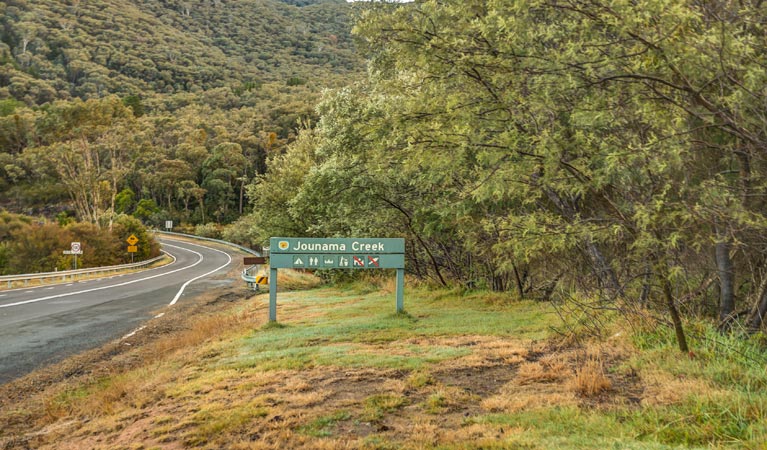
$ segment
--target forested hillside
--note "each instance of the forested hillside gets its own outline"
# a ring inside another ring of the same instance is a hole
[[[351,44],[349,18],[350,6],[343,0],[284,2],[273,0],[169,1],[147,0],[121,1],[36,1],[14,0],[0,3],[0,205],[13,211],[52,216],[64,211],[80,219],[99,224],[110,223],[117,214],[131,214],[155,226],[168,218],[194,226],[208,222],[226,223],[235,219],[249,207],[244,186],[265,169],[265,157],[293,139],[299,126],[315,122],[315,105],[323,88],[346,85],[363,68]]]
[[[171,1],[150,0],[48,1],[11,0],[0,4],[0,95],[9,96],[33,105],[59,99],[100,97],[110,92],[123,96],[159,93],[198,92],[219,88],[240,92],[255,89],[265,82],[276,81],[325,86],[330,76],[356,70],[359,66],[350,43],[346,11],[348,7],[344,1],[300,2],[308,6],[299,7],[276,0],[209,1],[205,0]]]
[[[253,227],[267,235],[396,235],[408,237],[410,272],[436,282],[517,292],[520,297],[566,300],[562,305],[578,306],[562,316],[599,332],[602,314],[618,311],[642,317],[641,323],[673,324],[679,348],[687,352],[683,318],[712,318],[724,329],[758,331],[767,313],[767,120],[763,111],[767,100],[767,6],[760,2],[619,1],[615,2],[430,0],[406,5],[376,4],[364,13],[355,31],[371,63],[368,78],[324,99],[318,128],[306,131],[285,153],[270,160],[268,172],[249,188],[255,201]]]

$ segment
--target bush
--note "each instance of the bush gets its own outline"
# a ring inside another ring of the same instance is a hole
[[[222,230],[220,225],[215,223],[209,223],[205,224],[200,224],[195,227],[195,235],[202,237],[212,238],[217,239],[221,239],[222,235]]]

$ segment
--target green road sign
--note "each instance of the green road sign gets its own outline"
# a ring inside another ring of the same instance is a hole
[[[270,241],[270,255],[286,254],[404,254],[405,248],[404,239],[397,238],[288,238],[272,237]]]
[[[393,269],[397,269],[396,292],[396,312],[404,312],[404,291],[405,243],[403,238],[297,238],[271,237],[270,242],[270,275],[269,279],[270,289],[269,321],[276,322],[277,310],[277,269]]]
[[[404,254],[385,254],[381,255],[361,254],[335,255],[299,254],[276,254],[272,253],[270,257],[270,267],[275,269],[284,268],[323,269],[399,269],[404,268],[405,261]]]

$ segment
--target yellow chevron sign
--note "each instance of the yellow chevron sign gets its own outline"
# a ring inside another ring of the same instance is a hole
[[[255,279],[257,284],[265,285],[268,284],[268,276],[256,276]]]

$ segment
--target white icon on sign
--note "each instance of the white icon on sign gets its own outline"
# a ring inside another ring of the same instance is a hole
[[[342,256],[339,259],[339,267],[349,267],[349,262],[350,264],[349,258]]]
[[[294,266],[303,266],[304,264],[303,260],[299,257],[300,258],[296,258],[293,263]]]
[[[309,257],[309,266],[319,266],[319,258],[317,257]]]
[[[335,260],[332,258],[325,258],[324,260],[324,264],[328,266],[335,265]]]
[[[355,267],[363,267],[365,266],[364,262],[362,258],[357,256],[354,256],[353,258]]]

